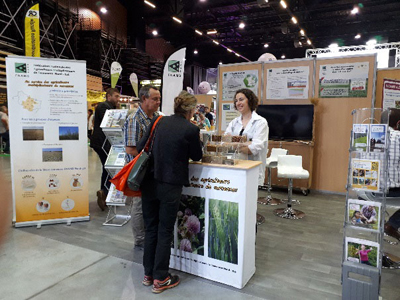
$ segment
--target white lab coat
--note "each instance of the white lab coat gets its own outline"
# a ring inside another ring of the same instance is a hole
[[[260,161],[263,163],[259,166],[259,172],[258,185],[264,185],[265,175],[266,162],[266,158],[268,150],[268,145],[269,129],[268,125],[267,120],[259,115],[253,110],[252,115],[250,120],[242,134],[247,136],[251,143],[248,147],[252,153],[252,155],[249,155],[249,160]],[[239,116],[231,121],[226,129],[225,134],[235,135],[239,135],[239,134],[243,127],[242,122],[242,116]]]

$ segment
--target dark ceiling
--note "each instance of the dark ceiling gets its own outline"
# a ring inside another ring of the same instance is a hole
[[[219,33],[207,36],[214,39],[252,61],[257,60],[260,55],[266,52],[270,52],[279,58],[284,54],[287,58],[298,58],[305,57],[305,50],[310,47],[324,48],[335,42],[342,46],[348,46],[364,44],[371,38],[375,38],[380,42],[397,42],[400,38],[400,0],[367,0],[363,1],[339,0],[286,0],[289,9],[282,8],[278,0],[269,0],[269,4],[262,0],[255,1],[235,0],[208,0],[204,2],[197,0],[148,0],[156,5],[155,10],[138,0],[136,5],[144,6],[141,12],[143,20],[148,28],[146,38],[153,38],[149,29],[156,28],[160,36],[176,47],[186,46],[189,59],[208,67],[215,67],[219,62],[228,63],[245,62],[243,58],[237,57],[222,47],[214,44],[207,38],[206,31],[215,28]],[[299,32],[300,28],[304,29],[307,36],[312,42],[312,46],[306,44],[306,40]],[[183,20],[184,24],[178,24],[170,18],[174,15]],[[291,23],[291,13],[298,19],[298,25]],[[350,12],[355,6],[359,7],[359,13],[354,15]],[[244,29],[239,29],[238,25],[242,20],[246,25]],[[194,32],[194,28],[201,30],[204,34],[200,36]],[[362,34],[360,39],[354,38],[356,34]],[[198,50],[198,55],[193,54],[194,49]],[[269,44],[269,48],[264,48],[265,43]]]

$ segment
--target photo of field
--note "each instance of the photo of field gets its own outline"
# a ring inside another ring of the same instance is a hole
[[[42,161],[45,162],[58,162],[63,160],[62,149],[63,148],[43,148],[42,151]]]
[[[34,140],[43,141],[44,139],[44,127],[40,126],[34,126],[30,127],[24,127],[22,128],[22,132],[23,140],[26,141],[36,141]]]
[[[79,140],[79,127],[75,126],[60,126],[59,129],[59,140]]]
[[[236,203],[220,200],[210,199],[209,206],[209,220],[208,243],[208,257],[231,263],[238,264],[238,228],[239,224],[238,203]]]

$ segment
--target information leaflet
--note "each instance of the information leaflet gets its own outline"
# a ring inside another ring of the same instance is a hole
[[[17,226],[85,220],[89,220],[88,185],[87,125],[86,82],[86,63],[82,61],[73,61],[57,59],[17,57],[8,57],[6,61],[7,69],[7,79],[10,120],[11,154],[12,177],[14,208],[14,218]]]

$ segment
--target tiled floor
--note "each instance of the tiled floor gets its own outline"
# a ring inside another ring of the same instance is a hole
[[[143,274],[141,263],[143,251],[133,249],[133,241],[130,223],[121,228],[101,226],[107,215],[96,206],[95,195],[100,175],[100,164],[94,152],[89,149],[90,205],[91,220],[87,222],[75,223],[69,226],[63,224],[42,226],[41,230],[34,227],[16,229],[10,228],[9,234],[0,251],[0,299],[155,299],[156,297],[166,299],[293,299],[341,299],[341,277],[342,236],[345,196],[313,193],[306,197],[300,194],[295,195],[301,202],[301,208],[307,215],[303,220],[291,221],[278,218],[272,215],[273,207],[258,205],[258,211],[266,217],[266,222],[258,227],[256,251],[256,273],[242,290],[237,289],[203,279],[192,275],[178,272],[183,282],[176,288],[165,292],[161,295],[152,295],[151,288],[142,286],[140,282]],[[391,271],[383,270],[381,292],[383,299],[400,299],[400,271]],[[0,157],[0,168],[10,182],[10,168],[9,157]],[[384,245],[394,254],[400,255],[400,246]],[[286,191],[276,191],[275,195],[284,197]]]

